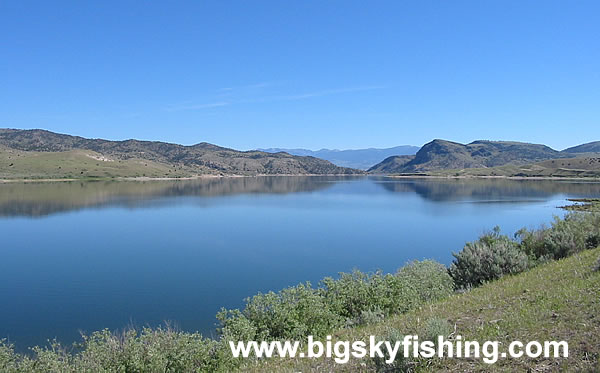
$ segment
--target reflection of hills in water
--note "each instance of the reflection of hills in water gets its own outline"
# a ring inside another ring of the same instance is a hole
[[[453,179],[449,180],[433,179],[398,179],[392,180],[384,178],[378,178],[375,182],[390,192],[407,193],[416,193],[427,200],[438,201],[479,200],[493,200],[502,201],[520,199],[542,199],[561,194],[576,197],[595,197],[600,196],[600,183],[581,181],[529,180],[485,179]]]
[[[303,192],[310,192],[329,187],[342,178],[336,177],[239,177],[235,178],[210,178],[190,180],[164,181],[104,181],[82,182],[30,183],[14,183],[0,184],[0,216],[24,216],[37,217],[67,211],[93,207],[110,206],[141,207],[158,198],[190,196],[203,197],[243,194],[279,194]]]
[[[306,192],[311,192],[328,188],[339,182],[365,178],[359,177],[309,176],[290,176],[284,177],[261,177],[212,178],[170,181],[110,181],[0,184],[0,216],[19,216],[38,217],[67,211],[111,206],[136,207],[154,206],[170,198],[181,197],[211,197],[244,194],[280,194]],[[391,193],[415,193],[425,199],[435,201],[457,201],[464,200],[490,202],[538,200],[561,194],[576,197],[600,197],[600,183],[586,182],[539,180],[463,179],[392,179],[383,177],[368,179]],[[361,193],[372,193],[371,188],[363,189],[353,187]]]

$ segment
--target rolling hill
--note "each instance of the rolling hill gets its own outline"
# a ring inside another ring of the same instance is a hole
[[[576,154],[577,153],[600,153],[600,141],[594,141],[596,142],[592,142],[572,147],[563,150],[563,152],[568,153]]]
[[[260,149],[258,150],[271,153],[284,152],[294,155],[303,156],[311,156],[327,160],[339,166],[366,170],[378,163],[391,156],[397,156],[414,155],[419,149],[419,147],[407,145],[403,145],[390,148],[384,148],[380,149],[376,148],[344,150],[339,150],[323,149],[315,151],[304,149],[289,149],[279,148]]]
[[[462,144],[438,139],[425,144],[412,159],[405,157],[391,157],[369,169],[369,173],[424,173],[433,171],[475,168],[486,168],[500,166],[508,164],[519,165],[533,163],[545,160],[567,157],[571,155],[557,151],[544,145],[518,142],[478,140],[468,144]]]
[[[361,174],[362,171],[337,166],[327,161],[312,157],[304,157],[281,153],[274,154],[257,151],[238,151],[206,143],[201,143],[190,146],[154,141],[141,141],[137,140],[115,141],[92,139],[55,133],[44,130],[32,130],[0,129],[0,178],[63,178],[86,177],[178,177],[201,175],[296,175],[321,174]]]
[[[574,158],[564,158],[547,160],[530,164],[520,165],[508,165],[486,168],[469,168],[457,170],[448,170],[432,171],[429,175],[436,176],[457,176],[478,177],[482,176],[527,177],[600,177],[600,156],[592,157],[583,156]]]

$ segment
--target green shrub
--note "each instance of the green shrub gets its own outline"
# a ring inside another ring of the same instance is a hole
[[[251,326],[255,329],[255,337],[262,340],[293,339],[301,339],[307,335],[324,336],[327,332],[342,326],[343,319],[332,311],[320,294],[307,283],[285,289],[277,293],[271,292],[264,294],[259,294],[247,299],[245,308],[241,313],[221,311],[220,316],[223,325],[234,335],[243,334],[233,328],[234,324],[241,326],[245,329]],[[251,323],[246,323],[238,318],[244,318]]]
[[[326,278],[322,281],[323,287],[321,292],[334,312],[348,320],[360,319],[364,313],[379,310],[388,315],[406,312],[425,303],[437,300],[450,295],[453,290],[453,283],[445,268],[442,264],[432,261],[415,261],[399,269],[397,273],[384,275],[379,272],[372,274],[367,274],[356,270],[351,273],[341,273],[339,279]]]
[[[545,238],[549,230],[545,228],[530,230],[523,228],[516,233],[514,236],[520,240],[520,248],[528,257],[531,265],[533,266],[549,260],[553,260],[553,255],[549,255],[545,245]]]
[[[67,352],[65,348],[60,345],[57,341],[53,341],[46,347],[37,347],[32,348],[33,358],[26,357],[19,361],[17,365],[17,371],[20,372],[43,373],[50,372],[75,372],[72,355]]]
[[[10,344],[7,344],[6,340],[2,339],[4,340],[0,340],[0,372],[16,372],[17,367],[16,362],[17,364],[17,357],[14,351],[14,346]]]
[[[449,276],[446,267],[442,264],[429,259],[424,261],[414,261],[399,269],[395,276],[401,280],[401,284],[406,287],[410,287],[415,295],[416,299],[415,305],[436,301],[445,298],[453,293],[453,279]]]
[[[403,373],[412,371],[411,366],[412,365],[410,359],[404,356],[402,344],[395,357],[395,360],[390,364],[387,363],[390,357],[389,353],[386,348],[382,348],[383,357],[376,356],[370,359],[376,372],[381,373]],[[384,336],[378,337],[376,341],[388,341],[392,346],[399,342],[403,342],[404,336],[398,329],[391,328],[387,330]]]
[[[486,282],[497,279],[505,275],[518,273],[523,271],[528,268],[528,258],[526,254],[520,250],[519,244],[505,235],[501,235],[498,226],[493,231],[482,236],[478,241],[467,243],[460,253],[453,253],[454,259],[449,269],[449,273],[453,280],[456,288],[466,288],[478,286]]]
[[[368,311],[380,304],[376,299],[379,293],[376,289],[383,286],[383,277],[381,273],[376,273],[372,275],[356,270],[350,273],[341,273],[337,280],[330,277],[324,278],[321,282],[322,287],[320,293],[334,312],[345,319],[352,319],[358,317],[364,311]]]
[[[438,318],[433,318],[428,320],[426,324],[424,333],[420,336],[422,340],[427,341],[433,341],[437,346],[438,339],[440,335],[446,338],[453,332],[453,328],[451,324],[446,319]]]
[[[361,325],[374,324],[382,321],[385,319],[385,315],[383,311],[378,307],[376,307],[372,310],[362,311],[360,315],[356,318],[351,320],[347,320],[346,325],[348,327],[356,326],[357,325]]]
[[[257,329],[247,317],[240,311],[236,309],[234,310],[229,310],[222,308],[220,312],[216,316],[217,320],[220,322],[221,326],[218,331],[222,339],[234,341],[246,341],[257,340]]]
[[[98,372],[194,372],[215,371],[219,366],[220,362],[215,355],[218,342],[203,338],[199,333],[184,333],[168,327],[164,328],[159,327],[155,329],[145,328],[140,332],[132,329],[119,334],[113,333],[107,330],[96,332],[89,336],[84,336],[81,353],[77,355],[76,365],[83,371]]]
[[[540,262],[551,259],[559,259],[567,257],[586,249],[594,248],[600,245],[600,214],[596,213],[588,213],[574,212],[568,214],[562,219],[555,217],[554,221],[550,227],[531,231],[524,229],[516,233],[520,240],[521,249],[534,261]]]
[[[437,300],[450,295],[453,290],[453,283],[444,266],[433,261],[412,262],[401,269],[395,274],[365,273],[356,270],[350,273],[341,273],[338,279],[326,278],[321,281],[321,287],[314,289],[308,283],[288,288],[276,293],[259,294],[246,300],[246,305],[243,311],[222,309],[217,316],[221,324],[220,333],[224,341],[301,339],[309,335],[323,336],[341,327],[381,321],[387,315],[402,313],[428,302]]]

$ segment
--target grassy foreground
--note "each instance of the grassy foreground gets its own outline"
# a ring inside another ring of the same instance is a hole
[[[452,296],[446,300],[422,307],[406,314],[390,318],[382,322],[354,329],[343,330],[335,335],[337,340],[368,340],[368,335],[387,336],[393,330],[401,335],[412,334],[422,330],[430,320],[447,319],[456,335],[462,335],[464,339],[483,341],[494,340],[507,344],[514,340],[527,341],[566,340],[569,344],[569,359],[500,359],[495,365],[488,365],[480,361],[461,359],[437,359],[408,362],[408,370],[431,372],[449,371],[454,372],[534,372],[567,371],[600,372],[600,271],[594,269],[600,256],[600,247],[557,261],[550,262],[518,275],[503,278],[465,293]],[[335,364],[332,360],[284,359],[271,359],[246,370],[253,372],[374,372],[378,369],[366,359],[352,359],[345,365]]]

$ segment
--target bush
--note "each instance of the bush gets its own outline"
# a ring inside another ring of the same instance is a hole
[[[501,235],[498,226],[493,231],[482,236],[478,241],[467,243],[460,253],[453,253],[454,259],[449,269],[449,273],[453,280],[456,288],[468,288],[478,286],[486,282],[500,278],[505,275],[518,273],[523,271],[528,268],[528,258],[526,254],[520,250],[519,244],[505,235]]]
[[[388,315],[405,312],[428,302],[437,300],[450,295],[453,290],[453,283],[444,266],[433,261],[412,262],[401,269],[395,274],[365,273],[356,270],[350,273],[341,273],[338,279],[326,278],[321,281],[321,287],[314,289],[307,283],[285,289],[277,293],[273,292],[257,295],[246,300],[246,307],[242,310],[223,310],[216,316],[221,324],[220,332],[223,339],[235,341],[248,340],[300,340],[309,335],[321,337],[341,327],[382,321]]]
[[[410,359],[406,358],[403,353],[402,344],[399,350],[395,357],[395,359],[391,364],[385,363],[390,357],[389,352],[384,347],[382,350],[384,356],[382,357],[375,356],[371,360],[376,372],[381,373],[400,373],[411,372],[411,363]],[[398,329],[390,328],[384,336],[377,338],[378,341],[389,341],[391,345],[393,345],[399,342],[403,342],[404,336]]]
[[[349,327],[359,325],[373,324],[381,322],[385,319],[385,314],[380,308],[376,307],[376,308],[372,310],[362,311],[360,315],[356,318],[351,320],[347,320],[346,325]]]
[[[216,316],[217,320],[222,324],[218,331],[222,339],[234,341],[247,341],[256,340],[257,330],[250,320],[240,311],[236,309],[234,310],[227,310],[223,307],[220,312]]]
[[[301,339],[308,335],[323,336],[328,332],[343,325],[343,319],[332,311],[321,295],[307,283],[285,289],[277,293],[271,292],[264,294],[259,294],[246,300],[246,306],[243,311],[220,311],[219,318],[224,328],[233,336],[243,337],[253,328],[256,339],[265,340],[294,339]],[[247,332],[240,332],[239,327]]]
[[[384,275],[379,272],[369,275],[356,270],[351,273],[342,273],[337,281],[329,277],[322,281],[323,286],[321,293],[334,312],[348,320],[354,320],[361,317],[363,313],[378,310],[382,311],[384,315],[388,315],[406,312],[425,303],[437,300],[450,295],[453,290],[453,283],[445,268],[442,264],[432,261],[415,261],[399,269],[397,273]]]
[[[32,347],[33,357],[24,356],[20,359],[16,360],[16,372],[27,372],[38,373],[55,372],[75,372],[74,361],[73,356],[66,351],[58,342],[52,341],[48,347]]]
[[[424,334],[421,336],[423,340],[433,342],[437,346],[439,336],[446,338],[453,332],[453,328],[451,324],[445,319],[439,318],[434,318],[427,321]]]
[[[516,234],[520,239],[521,248],[532,260],[540,262],[551,259],[559,259],[564,258],[587,249],[598,247],[600,244],[600,214],[596,213],[575,213],[568,213],[563,220],[556,217],[550,228],[544,228],[537,230],[530,231],[523,229]]]
[[[376,273],[372,275],[356,270],[350,273],[341,273],[339,279],[336,280],[330,277],[324,278],[321,282],[322,287],[320,293],[330,307],[332,311],[345,319],[352,319],[360,316],[363,311],[369,311],[383,303],[381,299],[376,299],[385,291],[378,291],[377,288],[383,288],[384,276],[380,273]]]
[[[156,329],[144,328],[141,332],[131,329],[119,334],[112,333],[107,330],[96,332],[89,336],[84,336],[81,353],[77,355],[76,364],[81,371],[106,372],[178,372],[213,371],[217,369],[221,363],[216,357],[217,341],[203,338],[199,333],[186,333],[175,330],[167,326],[165,329],[160,327]]]
[[[416,298],[415,305],[436,301],[445,298],[453,293],[453,279],[449,276],[446,267],[442,264],[429,259],[424,261],[414,261],[399,269],[395,277],[400,279],[403,286],[412,288]]]
[[[17,368],[16,362],[17,358],[15,354],[13,345],[6,343],[6,340],[0,340],[0,372],[16,372]]]

